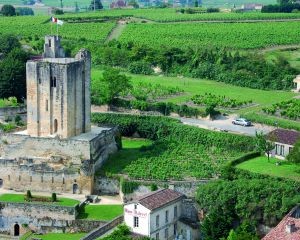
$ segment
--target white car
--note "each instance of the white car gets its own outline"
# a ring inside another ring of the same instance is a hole
[[[232,124],[237,125],[247,126],[251,126],[251,122],[244,118],[239,118],[234,120],[233,119]]]

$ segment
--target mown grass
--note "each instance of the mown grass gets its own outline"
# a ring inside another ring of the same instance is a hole
[[[95,220],[110,221],[117,217],[118,216],[122,215],[123,211],[123,206],[121,205],[89,205],[85,206],[85,211],[79,215],[79,219]]]
[[[269,162],[267,158],[268,157],[262,156],[244,162],[235,166],[239,169],[247,170],[251,172],[263,174],[272,176],[277,177],[287,178],[295,180],[300,181],[300,165],[297,165],[289,162],[285,160],[279,160],[274,158],[270,158]],[[280,165],[276,165],[276,162],[280,162]]]
[[[38,234],[32,235],[36,238],[44,240],[78,240],[82,238],[82,237],[86,235],[86,233],[47,233],[49,234],[41,235],[36,235]]]
[[[145,155],[145,153],[139,149],[143,146],[149,146],[153,143],[151,142],[153,141],[146,139],[122,138],[122,144],[123,148],[115,154],[110,157],[109,159],[101,169],[98,173],[99,174],[107,173],[108,172],[112,174],[115,174],[122,173],[125,167],[131,163],[133,161]]]
[[[35,204],[36,203],[48,205],[50,204],[54,205],[63,206],[74,206],[80,202],[77,200],[66,198],[58,198],[58,201],[56,202],[28,202],[24,200],[24,195],[22,194],[2,194],[4,195],[0,195],[0,201],[6,202],[23,203]]]

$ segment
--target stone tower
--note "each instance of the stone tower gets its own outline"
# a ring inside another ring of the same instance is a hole
[[[74,58],[66,58],[64,51],[60,44],[60,37],[54,36],[46,36],[45,41],[43,57],[39,59],[28,61],[26,65],[27,79],[27,131],[29,135],[41,137],[57,136],[61,138],[67,138],[91,131],[90,118],[91,113],[90,106],[90,84],[91,62],[91,57],[89,52],[85,50],[80,50]]]

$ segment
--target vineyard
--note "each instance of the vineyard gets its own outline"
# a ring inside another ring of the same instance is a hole
[[[42,38],[46,35],[51,33],[51,26],[49,17],[39,16],[32,17],[28,16],[22,17],[2,17],[0,23],[0,34],[12,34],[23,37],[36,37],[37,39]],[[108,34],[115,25],[115,22],[107,22],[103,23],[80,23],[64,24],[63,26],[59,26],[59,35],[66,39],[76,40],[85,39],[89,41],[96,41],[103,42],[106,38]],[[56,33],[56,27],[57,26],[53,25],[52,33]]]
[[[144,19],[162,23],[165,22],[173,22],[196,21],[229,21],[262,20],[287,19],[299,19],[300,17],[297,13],[262,13],[258,12],[242,13],[225,13],[221,12],[217,13],[203,13],[189,14],[177,12],[175,8],[157,8],[155,9],[124,9],[106,10],[94,13],[93,12],[76,14],[70,14],[62,16],[65,18],[88,18],[93,19],[97,18],[120,17],[131,17]]]
[[[125,155],[114,155],[104,166],[103,170],[105,174],[110,176],[116,174],[126,174],[133,178],[152,179],[158,179],[162,180],[173,179],[186,179],[190,177],[199,178],[210,178],[215,177],[220,174],[222,168],[227,162],[236,158],[254,149],[254,139],[250,137],[241,136],[230,134],[214,132],[194,127],[183,125],[175,120],[159,117],[142,117],[126,115],[93,114],[93,123],[118,125],[123,136],[130,136],[135,133],[143,137],[154,141],[151,145],[147,144],[135,149],[136,154],[126,154],[126,147],[125,150]]]
[[[295,44],[300,42],[300,36],[297,29],[300,27],[300,22],[264,22],[262,23],[233,23],[229,24],[225,23],[197,23],[165,24],[129,24],[120,37],[120,41],[124,43],[132,42],[138,44],[142,44],[147,46],[156,47],[170,46],[174,47],[183,48],[205,46],[225,47],[228,48],[247,49],[260,48],[276,45],[289,44]]]
[[[266,113],[272,115],[280,116],[286,118],[294,120],[299,120],[300,118],[300,100],[296,99],[292,99],[294,100],[285,101],[278,103],[271,105],[273,106],[263,108],[262,110]]]
[[[252,103],[252,100],[245,101],[241,101],[236,99],[229,98],[224,95],[222,96],[209,93],[205,93],[204,95],[195,95],[190,99],[192,100],[194,104],[202,106],[207,105],[213,105],[218,107],[231,108],[239,108],[245,106],[246,106]]]

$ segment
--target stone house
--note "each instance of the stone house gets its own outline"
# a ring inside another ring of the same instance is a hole
[[[275,146],[275,147],[271,152],[270,156],[280,159],[285,159],[285,158],[290,152],[297,141],[300,140],[300,132],[292,130],[280,129],[276,129],[274,130],[268,134],[268,138],[269,140],[274,142]]]
[[[124,205],[124,220],[126,225],[130,228],[133,233],[149,237],[156,240],[177,239],[188,239],[186,240],[200,239],[199,233],[199,227],[195,218],[190,217],[198,214],[191,209],[187,214],[186,210],[191,208],[185,206],[185,201],[186,197],[180,193],[170,189],[161,189],[145,195]]]

